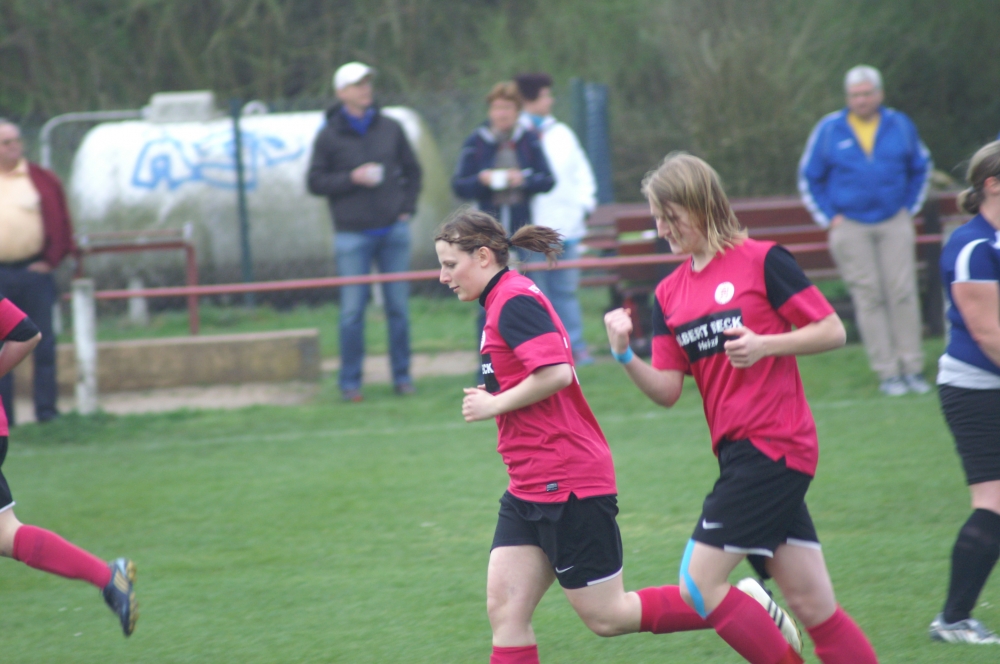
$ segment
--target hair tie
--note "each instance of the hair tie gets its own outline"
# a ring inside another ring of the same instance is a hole
[[[508,247],[512,247],[515,245],[510,237],[505,237],[505,242]]]

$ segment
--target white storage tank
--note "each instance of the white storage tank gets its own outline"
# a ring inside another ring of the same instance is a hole
[[[202,283],[240,281],[241,263],[233,126],[231,117],[206,112],[205,98],[194,95],[193,102],[199,121],[169,121],[183,115],[183,101],[173,95],[155,96],[144,120],[102,123],[87,133],[75,156],[68,192],[77,233],[184,227],[187,222],[193,223]],[[255,276],[258,280],[331,275],[334,271],[332,252],[332,225],[326,199],[308,194],[305,183],[313,140],[325,121],[325,113],[319,112],[245,114],[241,121],[244,170]],[[401,123],[423,168],[423,187],[416,216],[411,225],[414,268],[436,267],[432,239],[435,230],[452,206],[448,176],[434,139],[417,113],[405,107],[386,107],[383,113]],[[88,257],[86,270],[104,286],[124,284],[129,277],[142,276],[148,284],[182,283],[183,256],[148,253]]]

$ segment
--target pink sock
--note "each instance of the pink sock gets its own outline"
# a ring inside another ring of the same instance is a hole
[[[642,605],[642,615],[640,631],[660,634],[705,629],[713,627],[681,598],[679,586],[668,586],[647,588],[637,591]]]
[[[752,664],[780,664],[796,662],[802,662],[785,639],[766,610],[753,598],[732,586],[725,598],[708,616],[707,621],[732,648]]]
[[[825,664],[877,664],[878,659],[870,643],[862,631],[846,612],[839,605],[834,614],[824,622],[807,629],[815,645],[815,654]]]
[[[539,659],[537,645],[529,645],[531,646],[509,647],[505,647],[493,646],[492,654],[490,660],[490,664],[539,664]]]
[[[55,533],[31,525],[23,525],[15,533],[12,557],[30,567],[69,578],[84,580],[101,589],[111,581],[111,572],[108,563],[65,540]]]

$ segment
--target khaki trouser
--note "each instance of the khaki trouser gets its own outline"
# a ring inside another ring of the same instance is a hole
[[[922,328],[916,278],[915,231],[911,216],[905,209],[894,216],[883,222],[867,224],[847,219],[829,231],[830,252],[851,294],[860,335],[866,348],[871,368],[883,380],[904,374],[923,373]]]

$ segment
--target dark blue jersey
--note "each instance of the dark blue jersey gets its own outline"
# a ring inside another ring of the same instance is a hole
[[[941,276],[948,300],[947,316],[950,326],[946,351],[949,356],[983,370],[1000,375],[1000,368],[986,356],[970,334],[958,308],[954,306],[951,289],[953,283],[987,283],[1000,284],[1000,233],[981,216],[977,216],[954,231],[942,251],[940,262]]]

